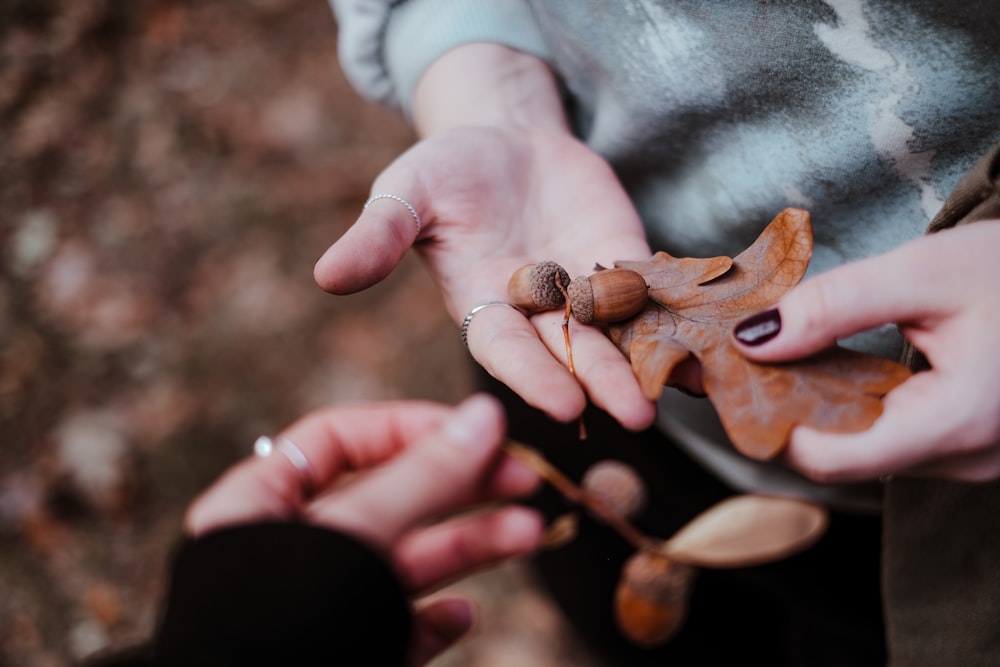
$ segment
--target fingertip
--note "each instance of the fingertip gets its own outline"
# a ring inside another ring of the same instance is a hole
[[[587,396],[578,381],[573,378],[563,366],[552,360],[551,366],[539,367],[538,373],[526,382],[520,383],[515,381],[516,376],[498,378],[510,387],[530,406],[545,413],[553,421],[565,424],[574,421],[582,415],[588,404]]]
[[[657,413],[657,408],[655,403],[644,399],[641,401],[632,401],[617,417],[620,424],[626,429],[633,432],[637,432],[642,431],[650,427],[654,424]]]
[[[335,242],[330,246],[316,262],[313,273],[315,282],[327,292],[340,295],[353,294],[374,285],[387,277],[401,260],[412,244],[413,239],[392,220],[384,220],[373,213],[363,212],[361,217]]]
[[[483,391],[479,391],[472,394],[460,403],[460,407],[470,406],[486,415],[501,429],[506,428],[506,417],[504,408],[500,400],[493,395]]]
[[[780,310],[776,307],[759,312],[746,318],[735,325],[732,330],[731,339],[738,351],[746,357],[755,361],[768,362],[783,361],[797,358],[811,354],[836,343],[836,335],[824,336],[823,330],[815,320],[811,326],[805,326],[799,321],[802,317],[788,317],[788,312],[796,307],[789,303],[783,302]]]
[[[643,430],[652,425],[656,416],[656,404],[644,395],[636,375],[628,362],[618,351],[614,349],[612,358],[605,362],[592,365],[587,368],[586,392],[593,404],[611,415],[625,429],[635,432]]]
[[[314,266],[313,273],[314,280],[321,289],[331,294],[338,295],[346,295],[356,293],[370,286],[369,281],[363,278],[364,274],[360,271],[355,257],[345,255],[335,243],[319,259]]]
[[[329,293],[336,294],[342,294],[340,282],[335,271],[336,267],[336,261],[328,258],[333,250],[333,245],[315,262],[313,269],[313,277],[315,282],[320,288]]]
[[[388,276],[403,255],[388,247],[383,247],[378,244],[359,244],[346,235],[329,248],[319,259],[314,266],[313,274],[315,282],[326,292],[337,295],[345,295],[357,293],[379,282]]]
[[[744,319],[735,325],[732,332],[733,337],[737,343],[747,348],[754,348],[764,344],[775,338],[780,333],[782,324],[780,311],[775,307],[759,312]]]
[[[530,321],[514,308],[490,308],[471,322],[476,326],[468,329],[468,346],[473,357],[489,375],[507,386],[529,406],[544,413],[551,419],[560,423],[568,423],[578,418],[587,407],[587,397],[579,382],[560,361],[554,357],[539,334],[536,316]]]
[[[555,422],[566,424],[578,419],[583,413],[588,404],[587,396],[578,381],[573,378],[565,368],[550,358],[552,364],[545,367],[535,367],[540,369],[527,383],[515,383],[514,376],[510,378],[498,377],[517,392],[523,401],[532,407],[543,412]]]
[[[557,403],[554,402],[550,405],[538,405],[534,406],[544,411],[550,418],[559,423],[568,424],[580,418],[587,407],[587,402],[585,394],[581,390],[577,396],[563,398]]]
[[[537,549],[541,542],[545,531],[545,524],[544,519],[538,511],[522,506],[510,506],[504,510],[500,517],[497,533],[500,537],[500,552],[512,556],[529,553]]]
[[[446,442],[461,449],[490,448],[499,444],[506,429],[506,420],[502,405],[496,398],[484,393],[477,393],[467,398],[458,405],[442,426]]]
[[[582,416],[588,405],[588,398],[584,388],[577,379],[560,363],[550,356],[543,358],[545,365],[536,366],[537,371],[530,375],[525,374],[528,379],[516,387],[512,386],[526,403],[543,412],[551,419],[559,423],[570,423]]]

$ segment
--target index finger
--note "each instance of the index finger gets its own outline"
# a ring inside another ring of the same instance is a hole
[[[391,402],[345,405],[310,413],[287,428],[280,434],[295,443],[309,461],[318,490],[327,487],[345,472],[361,470],[389,460],[413,442],[438,429],[453,408],[445,405],[428,401],[395,401]]]
[[[586,406],[586,397],[580,385],[560,362],[554,358],[539,337],[533,323],[513,308],[488,308],[478,312],[468,323],[466,330],[468,348],[472,356],[490,375],[514,390],[529,404],[544,411],[558,421],[568,422],[580,415]]]
[[[782,297],[774,309],[744,321],[746,325],[767,314],[776,335],[761,338],[757,341],[743,339],[738,332],[735,339],[744,355],[760,361],[778,361],[802,357],[834,344],[838,339],[890,323],[917,324],[939,316],[954,305],[946,291],[936,287],[944,281],[928,282],[928,267],[935,263],[928,243],[913,242],[884,254],[843,265],[807,279]]]
[[[222,526],[258,520],[286,520],[300,513],[311,491],[320,491],[331,484],[344,472],[369,467],[391,458],[410,443],[421,439],[438,428],[449,412],[449,407],[437,403],[412,401],[351,405],[318,411],[305,416],[281,433],[305,459],[304,463],[288,454],[277,453],[266,458],[250,457],[230,469],[191,505],[185,519],[186,530],[194,536]]]

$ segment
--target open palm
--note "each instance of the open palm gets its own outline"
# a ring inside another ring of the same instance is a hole
[[[521,265],[548,259],[559,262],[573,276],[591,273],[596,263],[608,266],[619,260],[648,258],[651,254],[636,211],[607,163],[566,132],[470,127],[444,131],[418,143],[383,170],[373,185],[372,193],[392,193],[412,203],[421,220],[420,234],[408,209],[392,199],[379,199],[366,209],[356,224],[324,254],[314,269],[317,282],[328,291],[340,294],[357,292],[385,278],[414,242],[440,287],[451,316],[459,323],[473,306],[493,301],[507,301],[507,281]],[[478,313],[468,332],[470,352],[485,369],[535,406],[566,422],[581,414],[588,398],[630,428],[645,428],[654,418],[654,407],[642,394],[627,362],[599,330],[574,325],[572,332],[576,378],[566,369],[561,312],[538,314],[528,319],[510,308],[487,308]]]

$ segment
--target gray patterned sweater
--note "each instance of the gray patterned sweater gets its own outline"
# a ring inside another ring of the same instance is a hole
[[[362,95],[406,111],[420,73],[438,56],[461,43],[484,41],[499,43],[546,58],[566,86],[575,132],[613,166],[644,221],[652,247],[680,256],[734,255],[749,245],[778,210],[795,205],[812,213],[816,244],[809,274],[889,249],[922,234],[952,188],[973,163],[1000,139],[1000,0],[945,3],[934,0],[658,0],[403,0],[331,0],[340,26],[341,65]],[[830,504],[857,509],[876,508],[878,501],[865,487],[818,487],[775,467],[748,462],[730,449],[707,403],[667,391],[659,424],[695,457],[738,489],[801,493]],[[888,356],[897,355],[901,340],[893,327],[845,340],[846,345]]]

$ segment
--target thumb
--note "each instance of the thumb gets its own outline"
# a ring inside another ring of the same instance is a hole
[[[310,520],[317,524],[345,531],[383,546],[389,546],[410,529],[429,520],[464,509],[482,495],[489,482],[487,471],[496,462],[505,430],[505,421],[499,401],[485,395],[476,395],[459,405],[438,432],[415,444],[392,461],[316,501],[310,509]]]
[[[417,207],[419,200],[414,197],[412,201],[393,193],[398,190],[376,190],[368,200],[355,224],[320,257],[314,268],[314,279],[321,288],[330,293],[343,295],[361,291],[385,279],[400,261],[422,231],[423,221]],[[404,187],[398,192],[407,192]]]
[[[776,306],[747,318],[734,327],[733,336],[738,348],[749,358],[760,361],[780,361],[798,358],[817,352],[834,344],[838,339],[887,324],[914,321],[924,314],[914,299],[913,283],[908,281],[906,270],[888,269],[887,255],[841,266],[805,281],[784,296]],[[905,268],[897,264],[894,269]]]

